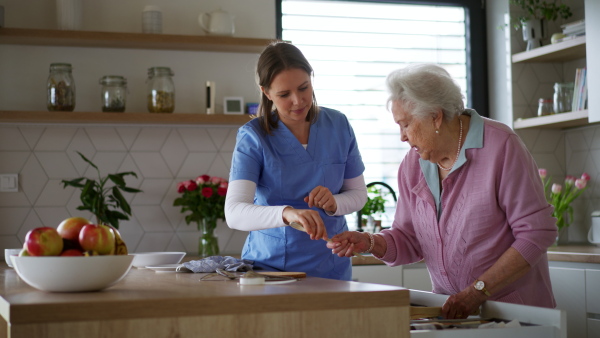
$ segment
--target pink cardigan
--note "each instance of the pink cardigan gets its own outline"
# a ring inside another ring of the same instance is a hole
[[[500,256],[511,246],[521,253],[531,266],[531,270],[521,278],[493,294],[489,299],[500,301],[552,308],[556,306],[549,276],[547,248],[554,243],[557,235],[556,220],[551,216],[552,206],[544,199],[542,183],[534,160],[518,136],[504,124],[481,117],[473,112],[470,126],[475,130],[483,128],[483,133],[479,133],[481,147],[465,149],[466,162],[454,171],[443,181],[441,201],[443,209],[438,222],[435,202],[421,169],[419,155],[411,149],[400,166],[398,173],[398,204],[392,228],[381,232],[387,243],[387,250],[382,260],[390,266],[414,263],[424,259],[427,265],[433,285],[433,292],[448,295],[457,293],[470,285],[497,261]]]

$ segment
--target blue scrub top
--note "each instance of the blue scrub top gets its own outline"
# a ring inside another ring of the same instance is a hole
[[[231,166],[230,181],[242,179],[255,182],[257,186],[254,204],[266,206],[288,205],[298,209],[309,209],[304,199],[314,188],[320,185],[327,187],[333,194],[338,194],[345,179],[359,177],[365,170],[353,130],[345,115],[336,110],[320,107],[317,121],[310,128],[309,141],[306,149],[282,122],[278,121],[278,128],[273,130],[273,135],[267,135],[259,125],[259,119],[253,119],[239,129]],[[242,258],[254,261],[255,266],[263,269],[279,271],[302,271],[311,276],[345,280],[351,280],[351,258],[335,256],[322,240],[311,240],[307,234],[287,226],[277,228],[255,231],[251,231],[246,240],[242,253]],[[329,216],[322,209],[312,208],[319,212],[325,224],[329,238],[348,229],[344,216]]]

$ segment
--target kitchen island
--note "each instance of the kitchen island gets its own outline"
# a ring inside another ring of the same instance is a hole
[[[111,287],[99,292],[73,293],[48,293],[32,288],[20,279],[14,270],[2,264],[0,270],[0,337],[23,338],[37,337],[54,338],[84,337],[89,338],[112,337],[241,337],[328,337],[332,336],[363,337],[409,337],[409,291],[400,287],[307,277],[293,283],[277,285],[240,285],[235,281],[199,281],[204,274],[164,272],[132,268],[123,280]]]

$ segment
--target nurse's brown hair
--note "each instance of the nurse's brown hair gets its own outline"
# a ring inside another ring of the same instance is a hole
[[[308,61],[297,47],[289,43],[283,42],[273,42],[262,52],[259,58],[256,71],[257,81],[258,85],[268,91],[275,76],[284,70],[293,69],[300,69],[305,71],[309,76],[313,77],[313,70]],[[272,135],[272,130],[277,128],[279,118],[277,112],[271,113],[274,110],[272,101],[261,91],[261,97],[257,115],[260,120],[260,124],[267,134]],[[305,120],[313,123],[317,120],[318,108],[315,95],[313,90],[312,101],[312,105]]]

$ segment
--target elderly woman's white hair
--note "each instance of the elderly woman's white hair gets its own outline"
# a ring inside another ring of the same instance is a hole
[[[460,86],[455,82],[444,68],[434,64],[415,64],[402,69],[396,70],[389,74],[387,78],[387,85],[390,95],[388,99],[388,107],[390,102],[396,101],[401,104],[403,108],[414,116],[420,118],[424,118],[433,115],[438,109],[442,110],[445,119],[449,121],[464,111],[463,95],[461,93]]]

